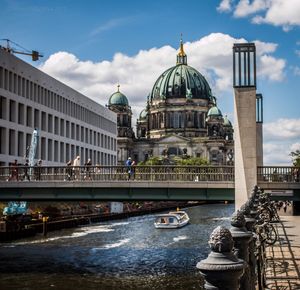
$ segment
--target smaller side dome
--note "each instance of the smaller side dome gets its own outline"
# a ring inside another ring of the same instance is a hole
[[[143,109],[140,114],[139,116],[139,120],[145,120],[147,116],[147,112],[146,109]]]
[[[210,108],[208,112],[207,116],[216,117],[222,117],[222,114],[220,110],[217,106],[214,106]]]
[[[110,96],[109,100],[108,105],[118,105],[129,106],[129,103],[127,97],[122,93],[119,90],[120,85],[118,85],[118,90]]]
[[[226,114],[224,117],[224,120],[223,125],[226,127],[232,127],[232,125],[230,121],[227,116]]]

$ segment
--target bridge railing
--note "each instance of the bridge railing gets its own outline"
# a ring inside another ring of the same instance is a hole
[[[262,167],[258,167],[257,170],[257,177],[259,183],[259,181],[266,182],[299,182],[299,179],[300,167],[280,166],[264,166]]]
[[[17,166],[11,166],[9,167],[0,167],[0,182],[9,181],[124,181],[128,180],[141,181],[165,181],[167,182],[172,181],[211,182],[234,181],[234,166],[147,166],[133,166],[129,174],[129,169],[125,166],[81,166],[77,167],[71,166],[37,166],[33,167]]]

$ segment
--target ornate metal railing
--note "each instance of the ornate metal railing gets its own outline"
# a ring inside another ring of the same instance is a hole
[[[11,166],[9,167],[0,167],[0,182],[9,181],[93,181],[124,181],[128,180],[135,181],[167,181],[206,182],[230,181],[234,181],[234,167],[230,166],[146,166],[133,166],[130,170],[125,166],[82,166],[78,167],[54,166],[41,166],[31,167],[19,166],[17,167]]]
[[[257,170],[257,179],[258,183],[261,182],[299,182],[300,167],[276,166],[265,166],[263,167],[258,167]]]

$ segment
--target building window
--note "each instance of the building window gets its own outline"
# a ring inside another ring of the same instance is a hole
[[[24,125],[24,105],[20,103],[18,105],[18,124]]]
[[[26,126],[28,127],[32,127],[32,108],[28,106],[26,112]]]
[[[68,161],[72,160],[70,157],[70,145],[68,144],[66,144],[65,153],[66,161]]]
[[[6,134],[6,128],[2,127],[0,127],[0,154],[5,154],[6,152],[6,139],[7,141]]]
[[[47,138],[43,137],[41,139],[41,158],[42,160],[46,160],[46,139]]]
[[[13,76],[12,72],[9,72],[9,91],[12,92],[13,92]]]
[[[55,117],[54,120],[54,134],[59,135],[59,121],[58,117]]]
[[[75,152],[74,145],[71,145],[71,158],[74,159],[75,159],[76,155],[75,157]]]
[[[44,112],[42,112],[41,119],[41,130],[46,131],[46,113]],[[44,159],[43,157],[42,159]]]
[[[9,105],[9,121],[14,122],[16,122],[16,102],[12,100],[10,100]]]
[[[35,109],[34,112],[34,127],[36,128],[40,128],[39,114],[39,110]]]
[[[70,122],[68,121],[66,121],[66,137],[69,138],[70,134]]]
[[[0,119],[4,119],[4,121],[7,117],[7,111],[6,107],[7,103],[7,99],[5,97],[1,96],[0,97]]]
[[[52,149],[53,144],[52,146],[53,143],[51,139],[48,139],[48,161],[52,161],[53,157],[52,156],[53,147]]]
[[[31,134],[26,134],[26,150],[28,153],[30,148],[31,142]]]
[[[3,67],[0,66],[0,88],[4,88],[4,80],[3,82],[4,78],[4,72]]]
[[[60,151],[59,149],[60,153],[60,162],[65,162],[65,158],[64,154],[65,154],[64,146],[64,142],[60,142]]]
[[[64,119],[60,119],[60,135],[63,136],[64,136]]]
[[[16,140],[15,135],[15,130],[10,129],[9,132],[9,146],[8,144],[9,150],[9,155],[15,155],[15,144],[16,146],[15,141],[16,141],[15,138]]]
[[[57,162],[58,162],[59,152],[58,141],[55,140],[54,143],[54,161]]]
[[[85,127],[81,126],[81,142],[84,142],[84,128]]]
[[[75,139],[75,124],[73,123],[71,123],[71,139]]]
[[[13,74],[13,91],[16,95],[17,93],[17,84],[18,86],[17,79],[17,75],[15,74]]]
[[[79,141],[80,139],[80,132],[79,128],[80,128],[78,124],[76,124],[76,140]]]
[[[50,113],[48,116],[48,132],[51,133],[53,132],[53,117]]]
[[[92,130],[89,130],[89,134],[90,132],[89,137],[89,143],[92,144]]]
[[[19,131],[18,134],[18,141],[17,139],[18,145],[18,156],[24,156],[24,133]]]

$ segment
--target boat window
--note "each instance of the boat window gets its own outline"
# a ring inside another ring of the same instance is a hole
[[[174,223],[174,218],[172,217],[169,218],[169,223]]]

